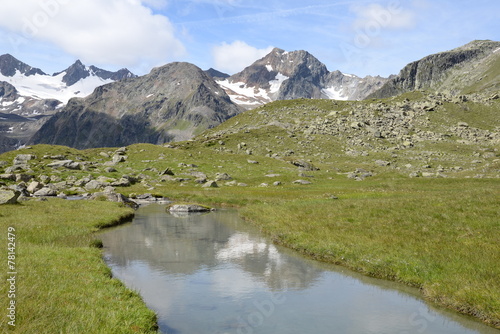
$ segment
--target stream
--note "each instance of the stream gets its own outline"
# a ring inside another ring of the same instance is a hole
[[[132,223],[108,230],[100,235],[104,245],[104,257],[114,276],[122,281],[128,287],[140,293],[148,307],[157,312],[160,331],[165,334],[337,334],[405,334],[426,333],[439,334],[500,333],[496,330],[467,317],[429,304],[422,299],[418,290],[397,283],[366,277],[343,268],[307,259],[290,250],[277,246],[261,235],[254,227],[240,219],[236,210],[222,210],[206,214],[172,215],[166,211],[165,206],[151,205],[139,208]]]

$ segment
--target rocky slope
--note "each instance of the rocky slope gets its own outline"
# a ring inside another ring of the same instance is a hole
[[[249,109],[272,101],[302,98],[335,99],[342,100],[357,100],[361,99],[382,86],[386,79],[379,77],[360,78],[353,75],[344,74],[338,71],[330,73],[325,65],[312,55],[305,51],[287,52],[276,47],[271,53],[246,68],[241,72],[222,80],[217,81],[226,91],[233,101]]]
[[[261,155],[287,161],[301,161],[300,166],[314,165],[344,173],[348,177],[361,180],[376,173],[387,172],[396,172],[408,177],[500,177],[500,125],[498,114],[500,103],[498,96],[480,95],[476,94],[458,97],[442,94],[409,93],[389,100],[363,101],[334,101],[302,99],[291,101],[277,101],[244,113],[195,139],[219,151],[248,154],[254,159]]]
[[[31,143],[45,143],[65,145],[77,148],[112,146],[121,146],[141,142],[159,144],[176,140],[185,140],[206,129],[213,127],[238,114],[240,110],[229,98],[213,79],[196,66],[188,63],[172,63],[161,67],[153,69],[149,75],[116,82],[99,87],[89,97],[82,99],[72,99],[65,108],[50,119],[32,138]]]
[[[407,92],[418,90],[427,90],[455,94],[478,92],[498,92],[500,88],[500,42],[488,41],[474,41],[466,45],[449,51],[428,56],[420,60],[409,64],[395,77],[390,80],[381,88],[367,98],[382,98],[394,96]]]

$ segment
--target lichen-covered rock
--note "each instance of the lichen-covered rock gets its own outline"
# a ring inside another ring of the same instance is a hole
[[[21,192],[9,189],[0,189],[0,205],[9,204],[16,204],[18,199],[21,194]]]

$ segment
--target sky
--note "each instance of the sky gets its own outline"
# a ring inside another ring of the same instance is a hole
[[[85,64],[112,70],[127,68],[139,75],[147,74],[154,67],[177,61],[191,62],[203,69],[213,68],[229,74],[237,73],[278,47],[287,51],[306,50],[325,64],[330,71],[338,70],[359,76],[374,75],[387,76],[398,73],[406,64],[431,54],[452,49],[477,39],[500,40],[500,0],[355,0],[351,1],[329,0],[67,0],[0,0],[0,54],[9,53],[20,60],[49,74],[63,70],[79,59]]]

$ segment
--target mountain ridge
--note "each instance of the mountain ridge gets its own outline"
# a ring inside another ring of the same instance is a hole
[[[439,92],[448,92],[453,94],[470,93],[474,90],[473,86],[479,83],[493,71],[496,75],[489,79],[490,81],[485,83],[485,87],[489,87],[489,90],[494,91],[500,89],[500,80],[498,76],[500,72],[500,42],[475,40],[465,45],[448,51],[441,52],[427,56],[419,60],[410,63],[403,68],[398,75],[388,81],[377,91],[369,95],[368,98],[385,98],[416,90],[431,90]]]

